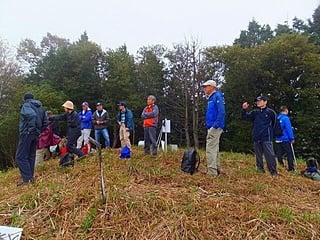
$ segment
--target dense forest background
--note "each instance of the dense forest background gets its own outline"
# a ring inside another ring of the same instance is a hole
[[[204,147],[206,131],[204,124],[206,101],[201,85],[205,80],[212,79],[217,81],[225,95],[227,115],[225,132],[222,137],[221,150],[249,153],[253,151],[251,136],[251,124],[240,120],[240,111],[242,102],[247,101],[253,104],[254,97],[261,94],[268,96],[270,106],[278,112],[281,105],[287,105],[291,111],[290,116],[295,129],[296,141],[295,148],[297,156],[302,157],[314,156],[319,158],[320,148],[320,125],[319,121],[320,87],[320,5],[306,22],[294,17],[291,27],[288,23],[278,24],[274,30],[268,25],[261,25],[253,19],[248,25],[248,29],[242,31],[232,46],[221,46],[201,47],[197,41],[185,41],[170,48],[159,45],[141,47],[135,56],[129,54],[125,45],[115,49],[102,50],[99,45],[91,41],[85,31],[76,43],[48,33],[39,44],[30,39],[24,39],[14,53],[5,41],[0,41],[0,170],[14,165],[14,157],[18,140],[19,109],[25,92],[30,91],[41,101],[46,109],[58,114],[63,112],[61,105],[67,100],[73,101],[79,111],[82,102],[87,100],[94,111],[97,100],[102,102],[112,118],[108,127],[113,147],[119,146],[117,125],[115,119],[118,110],[117,101],[125,101],[134,114],[135,128],[133,135],[133,143],[143,139],[142,122],[140,118],[141,111],[146,104],[146,96],[153,93],[157,98],[157,103],[161,110],[161,119],[171,119],[171,132],[168,136],[168,142],[177,144],[181,147]],[[62,123],[60,127],[64,131],[66,126]]]

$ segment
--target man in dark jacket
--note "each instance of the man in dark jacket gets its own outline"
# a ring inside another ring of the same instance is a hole
[[[273,129],[275,125],[276,121],[276,115],[275,111],[267,107],[267,98],[263,96],[258,96],[255,100],[257,108],[250,112],[247,112],[249,105],[247,102],[243,103],[242,108],[242,119],[253,122],[253,128],[252,132],[254,144],[254,148],[256,156],[256,162],[257,170],[263,173],[265,172],[263,164],[263,154],[264,154],[269,172],[274,176],[278,175],[277,174],[275,156],[273,145]]]
[[[283,157],[284,153],[286,154],[288,162],[288,171],[293,171],[295,170],[294,165],[294,151],[292,145],[293,144],[295,139],[290,119],[288,116],[289,111],[287,107],[285,106],[281,106],[280,111],[281,111],[277,117],[280,121],[280,126],[282,131],[282,135],[277,137],[276,138],[277,154],[277,158],[280,165],[284,166]]]
[[[67,141],[67,148],[68,152],[72,154],[72,153],[76,154],[80,159],[84,154],[80,149],[76,148],[77,139],[78,139],[81,134],[81,121],[76,111],[74,111],[74,104],[70,101],[66,101],[63,105],[65,113],[58,115],[56,115],[49,119],[51,121],[66,121],[67,123],[67,135],[66,133]]]
[[[93,113],[92,118],[92,123],[94,127],[95,133],[95,140],[100,143],[100,139],[101,135],[104,137],[105,143],[105,147],[106,149],[110,149],[110,141],[109,134],[107,129],[107,125],[109,120],[109,116],[108,112],[104,109],[102,103],[100,102],[99,101],[96,105],[96,111]]]
[[[41,102],[34,99],[33,93],[25,93],[24,96],[24,102],[21,107],[20,111],[19,134],[19,141],[17,150],[16,155],[16,161],[20,171],[22,178],[22,182],[18,183],[17,186],[20,186],[25,184],[34,182],[34,173],[36,152],[37,140],[40,133],[47,125],[47,118]]]

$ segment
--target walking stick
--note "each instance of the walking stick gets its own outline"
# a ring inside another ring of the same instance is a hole
[[[97,147],[98,151],[99,160],[100,174],[101,193],[102,195],[102,204],[105,204],[106,202],[106,195],[105,186],[104,175],[102,161],[101,144],[91,137],[89,137],[89,141]]]
[[[294,159],[295,171],[297,171],[297,165],[296,158],[294,150],[293,145],[294,144],[290,143],[293,156]]]

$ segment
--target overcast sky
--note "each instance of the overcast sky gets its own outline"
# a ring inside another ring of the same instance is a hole
[[[104,51],[108,48],[115,49],[121,45],[126,44],[130,53],[135,54],[140,47],[158,44],[162,44],[170,48],[175,44],[194,39],[199,41],[202,47],[211,46],[231,45],[235,38],[239,37],[241,30],[247,30],[248,24],[254,18],[260,25],[269,24],[273,30],[277,24],[283,24],[287,20],[291,26],[292,19],[296,17],[305,21],[312,18],[313,11],[320,5],[320,0],[192,0],[76,0],[0,0],[0,38],[8,42],[10,46],[17,46],[20,41],[26,38],[33,39],[38,45],[47,32],[57,36],[68,39],[73,42],[79,39],[81,34],[86,31],[90,40],[100,45]]]

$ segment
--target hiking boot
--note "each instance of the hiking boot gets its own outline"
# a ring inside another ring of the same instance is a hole
[[[77,161],[80,161],[86,158],[88,155],[84,155],[80,157],[78,157]]]
[[[35,180],[31,179],[27,181],[24,181],[17,183],[17,187],[23,186],[28,184],[32,184],[35,182],[33,181]]]

